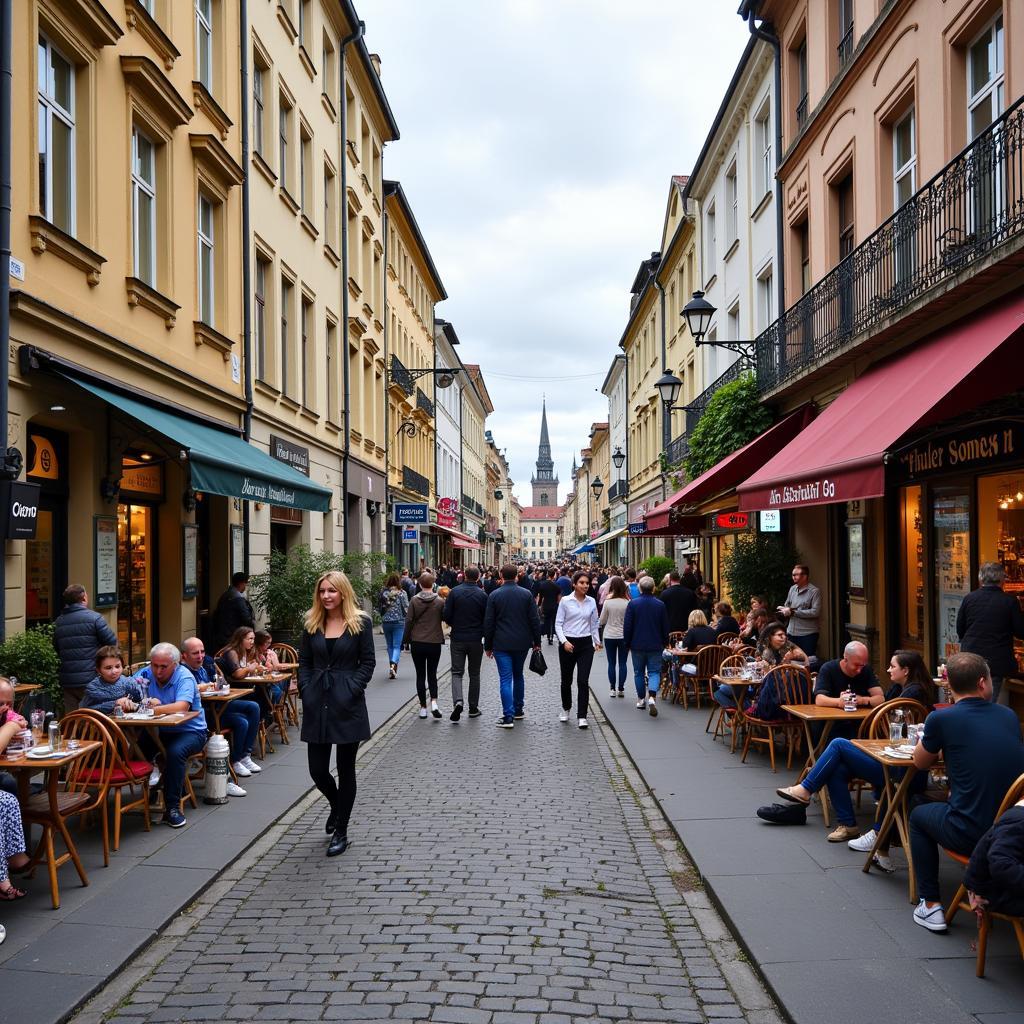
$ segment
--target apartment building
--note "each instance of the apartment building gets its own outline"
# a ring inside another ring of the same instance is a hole
[[[478,364],[465,364],[466,379],[463,383],[462,430],[462,531],[482,544],[486,544],[487,522],[486,443],[485,436],[487,417],[495,411]],[[474,558],[481,558],[481,552],[474,552]]]

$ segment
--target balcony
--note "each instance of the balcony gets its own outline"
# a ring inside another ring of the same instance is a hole
[[[407,466],[403,466],[402,473],[402,485],[405,490],[428,497],[430,487],[428,479]]]
[[[689,452],[687,436],[684,434],[671,441],[666,450],[666,461],[669,466],[674,467],[681,465],[686,458]]]
[[[395,384],[403,391],[406,396],[411,396],[415,388],[414,380],[410,372],[398,358],[392,353],[390,363],[390,375],[389,383]]]
[[[798,131],[803,129],[807,121],[808,111],[808,94],[804,93],[796,108],[796,118]]]
[[[676,460],[672,458],[672,445],[687,445],[683,458],[688,450],[686,436],[692,434],[714,394],[723,386],[736,380],[746,372],[750,372],[752,368],[745,357],[741,357],[732,364],[703,392],[692,402],[685,407],[686,421],[686,434],[672,442],[667,452],[671,464],[676,464],[682,459]]]
[[[628,492],[628,484],[626,480],[622,479],[615,482],[610,488],[608,494],[608,499],[610,503],[617,500],[625,500]]]
[[[435,416],[434,402],[420,389],[416,387],[416,407],[424,412],[431,418]]]
[[[854,28],[852,24],[847,28],[837,47],[838,60],[840,69],[845,68],[853,54],[853,40]]]
[[[912,312],[1019,248],[1024,228],[1024,101],[1022,97],[755,340],[755,361],[760,394],[773,394],[798,377],[849,353],[869,337],[876,338]],[[687,430],[691,430],[690,405],[687,410]],[[720,386],[721,378],[701,398]]]

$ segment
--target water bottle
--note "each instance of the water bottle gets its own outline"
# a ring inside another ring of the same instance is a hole
[[[904,716],[902,709],[897,709],[890,721],[890,744],[894,747],[902,746],[903,740]]]
[[[60,748],[60,729],[59,724],[56,719],[51,719],[48,726],[48,740],[51,754],[56,754]]]

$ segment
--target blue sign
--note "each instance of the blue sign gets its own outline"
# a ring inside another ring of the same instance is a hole
[[[401,532],[402,534],[402,543],[410,543],[414,544],[418,542],[418,530],[414,527],[410,528],[403,528]]]
[[[644,535],[646,528],[645,523],[642,522],[638,523],[630,523],[628,526],[628,533],[631,535]]]
[[[428,504],[424,503],[405,503],[395,502],[393,506],[393,521],[396,525],[417,524],[429,524]]]

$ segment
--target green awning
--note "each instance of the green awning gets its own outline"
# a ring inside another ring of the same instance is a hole
[[[324,513],[329,511],[333,491],[316,484],[293,468],[239,437],[217,428],[199,423],[121,395],[79,378],[67,376],[66,379],[168,439],[187,452],[190,465],[192,487],[198,491]]]

